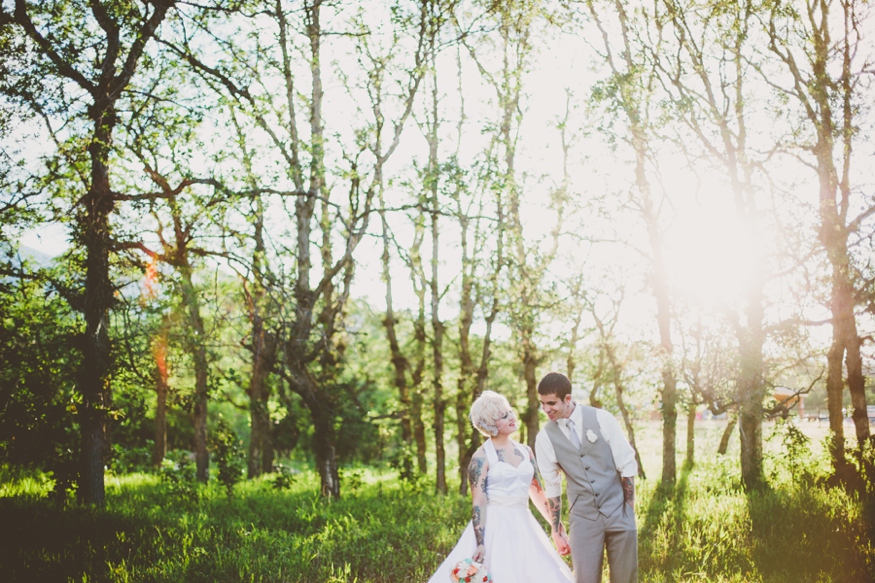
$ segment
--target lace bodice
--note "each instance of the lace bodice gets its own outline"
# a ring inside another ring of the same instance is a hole
[[[515,441],[511,442],[523,457],[523,461],[516,467],[506,462],[499,460],[493,444],[491,440],[487,440],[484,445],[485,451],[489,465],[486,488],[489,504],[505,504],[509,502],[523,505],[527,504],[529,488],[534,474],[534,468],[525,449]]]

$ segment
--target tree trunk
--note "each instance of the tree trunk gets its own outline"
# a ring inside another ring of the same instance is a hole
[[[79,377],[79,386],[82,398],[79,420],[82,435],[81,460],[78,495],[83,503],[103,506],[105,502],[104,471],[109,444],[106,413],[111,407],[110,372],[112,364],[111,346],[109,336],[109,312],[113,302],[113,288],[109,275],[109,251],[111,247],[109,216],[115,205],[109,184],[109,170],[105,163],[111,138],[111,126],[106,126],[106,120],[102,114],[94,123],[97,127],[93,141],[89,148],[92,163],[91,188],[83,200],[84,212],[80,220],[83,225],[83,236],[86,252],[86,276],[84,294],[85,333],[83,337],[83,357]],[[105,109],[104,115],[114,122],[114,112]]]
[[[341,493],[337,462],[335,454],[332,415],[324,406],[318,403],[311,403],[309,409],[313,418],[314,430],[313,438],[316,467],[320,477],[321,489],[321,496],[328,498],[340,498]]]
[[[155,339],[154,350],[156,365],[155,375],[156,387],[156,408],[154,442],[152,458],[152,465],[156,467],[160,466],[166,454],[166,422],[168,383],[168,373],[166,361],[166,340],[162,333]]]
[[[862,371],[861,342],[857,329],[854,311],[855,303],[849,254],[845,237],[821,237],[824,244],[829,245],[828,255],[833,265],[831,309],[833,332],[833,342],[827,358],[828,362],[827,389],[830,427],[833,434],[831,445],[834,469],[846,472],[845,443],[842,409],[843,401],[843,356],[847,374],[847,383],[852,403],[852,414],[858,446],[862,448],[870,439],[870,432],[865,391],[865,378]],[[834,230],[840,229],[840,225],[832,225]]]
[[[439,318],[439,308],[440,294],[438,284],[438,254],[439,250],[437,201],[433,200],[434,205],[432,217],[432,276],[430,281],[431,293],[433,372],[433,394],[435,445],[436,469],[436,492],[443,494],[447,494],[446,469],[446,456],[444,444],[444,430],[446,402],[443,395],[443,343],[444,325]]]
[[[686,453],[684,465],[685,469],[690,469],[694,466],[695,456],[695,432],[696,410],[696,404],[692,399],[688,405],[687,412],[686,441]]]
[[[103,197],[92,190],[87,197],[85,236],[86,240],[85,323],[82,365],[79,376],[82,395],[82,406],[78,421],[82,431],[82,446],[79,485],[79,496],[83,502],[103,507],[105,494],[103,480],[104,468],[109,440],[107,429],[106,413],[112,405],[109,379],[112,360],[108,331],[109,319],[109,309],[112,304],[112,285],[109,279],[109,230],[108,211],[99,210],[104,204],[111,203],[107,192]]]
[[[763,413],[762,406],[765,395],[765,389],[763,381],[763,357],[762,308],[758,299],[749,299],[746,328],[738,335],[741,355],[741,367],[739,379],[740,407],[739,412],[739,428],[740,432],[742,481],[746,490],[759,490],[765,485],[763,470],[762,445],[762,425]]]
[[[417,468],[420,475],[425,476],[428,472],[426,455],[427,451],[427,443],[425,431],[425,424],[422,419],[422,411],[425,400],[421,390],[417,390],[413,392],[412,403],[412,419],[414,440],[416,447]]]
[[[269,407],[270,388],[267,383],[268,377],[273,364],[276,343],[269,333],[264,330],[260,317],[256,316],[256,321],[253,327],[253,364],[248,391],[250,410],[250,420],[251,430],[247,464],[247,477],[251,479],[273,470],[273,453]]]
[[[382,259],[382,272],[383,280],[386,286],[386,313],[383,322],[389,344],[394,376],[394,384],[397,390],[401,416],[400,421],[402,444],[404,448],[401,471],[403,476],[412,477],[412,461],[410,454],[412,448],[413,434],[411,419],[411,399],[407,379],[407,371],[410,367],[409,361],[402,351],[397,337],[392,288],[392,281],[390,265],[390,244],[389,229],[385,214],[385,207],[381,185],[380,198],[383,248]]]
[[[718,455],[725,455],[727,451],[729,442],[732,432],[736,425],[738,420],[738,416],[734,414],[729,416],[726,427],[724,429],[718,448]]]
[[[456,415],[457,421],[457,437],[459,484],[459,493],[466,497],[468,490],[467,469],[475,449],[472,452],[473,444],[472,427],[468,418],[468,411],[476,395],[476,383],[473,360],[470,348],[470,333],[474,311],[472,261],[469,256],[468,237],[468,219],[462,213],[461,207],[459,217],[461,229],[461,247],[462,251],[461,264],[462,277],[460,299],[459,338],[459,376],[457,382]]]
[[[416,447],[417,466],[420,475],[427,475],[427,446],[425,426],[422,415],[426,399],[424,393],[425,351],[426,339],[424,307],[421,303],[418,317],[414,325],[414,330],[416,345],[416,365],[413,372],[412,379],[413,386],[411,419]],[[420,302],[424,302],[424,297],[420,297]]]
[[[194,430],[194,449],[197,480],[204,483],[208,481],[209,463],[209,455],[207,445],[208,376],[208,367],[205,343],[206,337],[204,324],[200,311],[200,300],[193,282],[191,266],[187,262],[185,246],[178,248],[178,267],[181,278],[182,298],[188,313],[188,324],[190,328],[187,332],[186,342],[188,350],[193,360],[195,372],[195,387],[194,404],[192,413]],[[177,243],[184,246],[182,237],[177,236]]]
[[[540,428],[539,410],[540,406],[539,396],[537,390],[537,380],[536,375],[537,357],[535,352],[534,341],[530,330],[526,330],[526,336],[522,339],[523,345],[522,361],[523,367],[523,374],[526,387],[526,410],[522,415],[525,431],[525,442],[534,450],[535,440]]]
[[[830,349],[827,354],[827,362],[828,366],[826,383],[828,416],[830,431],[830,450],[833,469],[836,475],[844,475],[848,468],[848,463],[845,454],[845,441],[842,410],[843,402],[842,398],[844,386],[842,364],[844,350],[841,335],[838,326],[833,324],[833,339]]]

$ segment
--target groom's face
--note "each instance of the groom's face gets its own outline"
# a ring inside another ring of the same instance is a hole
[[[572,399],[571,395],[567,395],[565,399],[561,399],[555,394],[549,394],[547,395],[539,395],[540,402],[543,410],[551,421],[561,418],[567,417],[572,409],[571,404]]]

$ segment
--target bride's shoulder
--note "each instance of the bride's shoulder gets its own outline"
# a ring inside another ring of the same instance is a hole
[[[484,445],[481,445],[475,452],[472,456],[471,463],[475,463],[476,462],[484,464],[488,464],[488,457]]]

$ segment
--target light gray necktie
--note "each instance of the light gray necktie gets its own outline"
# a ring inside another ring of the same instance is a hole
[[[566,420],[566,424],[569,432],[569,438],[571,442],[576,449],[580,449],[580,440],[573,421],[570,418]]]

